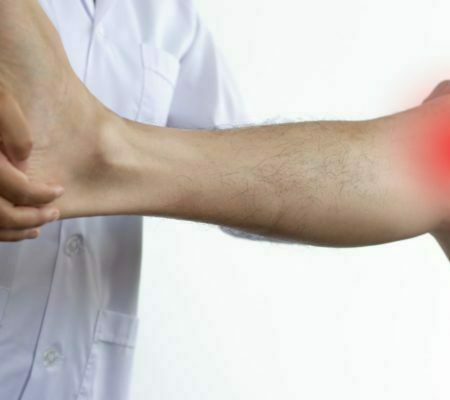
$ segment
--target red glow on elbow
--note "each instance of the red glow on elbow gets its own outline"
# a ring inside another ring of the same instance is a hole
[[[439,118],[427,123],[427,132],[422,137],[419,143],[418,153],[420,156],[420,165],[423,170],[426,179],[438,189],[443,190],[450,190],[450,118]]]

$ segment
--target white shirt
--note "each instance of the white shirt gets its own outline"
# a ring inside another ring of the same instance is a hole
[[[44,228],[38,240],[15,244],[0,244],[0,400],[125,400],[127,396],[137,329],[136,317],[141,255],[141,217],[111,217],[71,220],[50,224]],[[42,5],[58,29],[74,70],[96,97],[115,112],[125,117],[145,123],[187,128],[196,127],[203,128],[241,122],[243,118],[232,80],[208,33],[202,24],[189,0],[97,0],[96,9],[91,0],[41,0]]]

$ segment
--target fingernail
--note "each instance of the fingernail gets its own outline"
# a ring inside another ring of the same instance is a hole
[[[52,222],[57,220],[60,216],[60,211],[56,209],[50,209],[47,213],[47,218],[48,222]]]
[[[64,193],[64,188],[61,186],[56,186],[54,190],[55,194],[57,197],[61,197]]]
[[[37,229],[33,230],[32,230],[27,234],[27,238],[30,239],[34,239],[38,237],[40,233],[41,232]]]

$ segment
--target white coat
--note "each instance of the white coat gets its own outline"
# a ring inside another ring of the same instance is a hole
[[[44,228],[38,240],[14,244],[0,244],[0,400],[123,400],[127,398],[137,327],[136,313],[140,271],[142,222],[140,217],[110,217],[71,220],[50,224]],[[232,79],[208,32],[202,24],[189,0],[98,0],[95,9],[92,0],[41,0],[41,4],[59,31],[70,61],[76,73],[98,99],[121,116],[144,123],[187,128],[205,128],[242,122],[242,112]]]

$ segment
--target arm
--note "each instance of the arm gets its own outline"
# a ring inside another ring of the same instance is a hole
[[[416,134],[413,121],[420,110],[367,122],[321,122],[237,130],[227,132],[189,131],[146,126],[123,120],[103,108],[90,94],[71,70],[56,32],[35,1],[2,2],[1,19],[8,12],[17,12],[12,26],[0,24],[0,38],[10,45],[1,49],[6,57],[0,58],[0,79],[7,83],[6,89],[17,101],[36,136],[27,171],[28,177],[35,181],[62,183],[66,190],[65,195],[56,202],[63,218],[97,215],[132,214],[162,216],[214,223],[315,244],[348,246],[370,244],[402,239],[437,229],[445,219],[446,214],[436,199],[429,196],[422,183],[404,164],[410,164],[404,154],[405,143],[409,143]],[[26,45],[26,51],[15,51]]]
[[[160,216],[212,223],[233,227],[255,233],[322,245],[349,246],[373,244],[403,239],[430,231],[440,224],[443,218],[443,212],[435,198],[429,195],[421,181],[410,171],[403,148],[413,138],[412,121],[419,111],[413,111],[372,121],[358,122],[317,122],[222,131],[188,131],[147,126],[123,120],[108,113],[99,131],[103,137],[97,171],[109,171],[97,180],[98,185],[89,188],[82,197],[88,200],[69,210],[64,216],[131,214]]]
[[[205,129],[214,129],[220,126],[237,126],[245,124],[249,119],[245,109],[239,89],[220,50],[216,45],[211,34],[199,16],[193,11],[191,16],[193,36],[187,49],[180,59],[180,71],[175,89],[167,125],[174,128]],[[222,227],[224,232],[235,237],[257,240],[266,239],[256,235],[250,235],[239,230]]]

